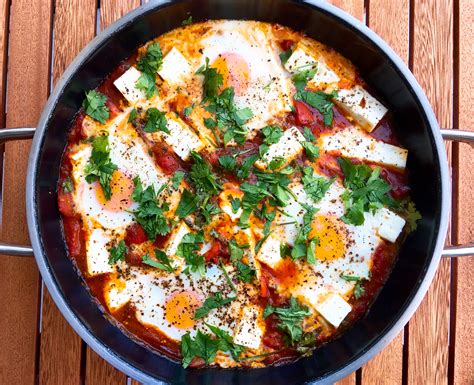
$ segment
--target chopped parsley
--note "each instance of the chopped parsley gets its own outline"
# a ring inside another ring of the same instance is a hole
[[[145,92],[147,98],[151,98],[157,91],[156,84],[156,73],[160,68],[162,64],[163,57],[162,53],[161,48],[158,42],[155,42],[148,45],[144,54],[140,55],[137,62],[137,67],[142,73],[136,84],[136,88]]]
[[[281,62],[283,65],[286,64],[286,63],[292,54],[293,52],[293,50],[291,48],[287,50],[280,53],[279,55]]]
[[[203,102],[211,99],[217,96],[219,89],[223,83],[223,77],[216,69],[209,66],[209,58],[206,57],[205,64],[200,67],[196,72],[196,74],[204,76],[203,85],[203,95],[204,97]]]
[[[319,147],[308,141],[302,141],[301,144],[305,150],[306,155],[310,161],[315,161],[319,156]]]
[[[311,130],[307,127],[305,127],[307,126],[303,127],[303,136],[305,137],[306,141],[310,142],[314,142],[316,139],[314,135]]]
[[[280,127],[276,126],[267,126],[261,129],[261,131],[264,137],[264,140],[263,140],[265,144],[273,144],[278,142],[279,140],[283,135],[283,131]]]
[[[180,201],[178,206],[176,210],[176,214],[181,220],[196,211],[199,207],[199,196],[191,192],[187,189],[184,189],[182,193]]]
[[[406,219],[408,231],[411,232],[415,231],[417,227],[417,223],[422,217],[418,210],[416,208],[414,202],[409,199],[405,199],[398,203],[397,211]]]
[[[230,202],[231,204],[231,209],[234,214],[236,214],[240,208],[241,206],[241,200],[238,198],[232,198]]]
[[[148,133],[153,133],[158,131],[162,131],[168,134],[171,134],[167,126],[167,121],[165,115],[165,113],[160,111],[156,108],[152,107],[147,110],[146,115],[146,123],[143,130]]]
[[[220,156],[218,160],[220,165],[226,170],[231,171],[232,171],[236,168],[237,162],[234,156],[228,155],[222,155],[224,156]]]
[[[364,281],[358,281],[354,287],[353,294],[356,299],[359,299],[365,292],[365,288],[362,286],[363,282]]]
[[[307,307],[300,305],[294,297],[290,297],[290,302],[288,307],[274,307],[269,305],[268,304],[264,310],[263,317],[266,318],[272,314],[274,314],[279,318],[278,328],[286,333],[289,338],[289,345],[293,345],[302,339],[303,335],[302,322],[307,315],[308,317],[311,313]]]
[[[296,73],[292,76],[292,80],[294,84],[297,91],[303,91],[305,88],[309,80],[313,79],[316,74],[317,70],[317,63],[311,63],[302,67],[297,69]]]
[[[308,239],[311,229],[311,225],[312,221],[317,209],[307,206],[305,214],[303,216],[303,224],[299,229],[296,236],[293,248],[291,251],[291,255],[292,259],[306,258],[308,263],[313,264],[316,262],[315,249],[319,241],[316,237],[311,239]]]
[[[68,177],[64,179],[61,186],[63,191],[66,193],[70,193],[72,192],[74,188],[73,183],[70,177]]]
[[[181,22],[181,25],[186,26],[184,25],[189,25],[193,23],[193,19],[191,14],[189,17]]]
[[[110,265],[114,264],[119,261],[123,261],[125,260],[125,256],[127,252],[127,248],[124,240],[122,240],[115,246],[114,246],[110,249],[110,253],[108,262]]]
[[[183,109],[183,114],[185,117],[189,117],[196,106],[197,104],[195,101],[192,105],[188,106]]]
[[[172,185],[171,185],[174,190],[178,189],[185,175],[185,173],[181,171],[176,171],[172,177],[171,180]]]
[[[172,266],[171,262],[166,254],[166,253],[161,250],[157,249],[155,249],[155,256],[156,260],[152,259],[148,254],[146,254],[142,257],[142,261],[143,263],[156,268],[172,273],[176,269]]]
[[[220,185],[218,184],[217,177],[212,171],[208,163],[198,153],[193,151],[191,154],[194,162],[190,170],[189,176],[192,182],[196,185],[197,189],[203,192],[213,195],[218,193],[220,189]]]
[[[133,181],[135,186],[134,192],[132,194],[132,198],[134,201],[140,203],[138,209],[133,212],[136,221],[142,226],[150,240],[154,240],[159,235],[166,235],[171,231],[168,220],[164,214],[168,209],[166,203],[161,206],[158,203],[158,194],[155,190],[153,184],[144,189],[140,180],[139,177],[135,177]]]
[[[85,178],[88,183],[91,183],[98,180],[103,190],[106,200],[111,200],[112,191],[110,185],[112,179],[112,175],[115,170],[117,170],[117,166],[110,160],[110,154],[108,136],[102,135],[92,139],[92,150],[90,159],[84,170],[85,174]]]
[[[192,338],[189,332],[184,335],[181,340],[180,350],[183,357],[182,364],[184,368],[188,367],[196,356],[197,357],[202,358],[207,365],[213,362],[218,351],[228,352],[232,355],[233,359],[238,361],[241,354],[245,349],[243,346],[235,344],[231,336],[224,330],[212,325],[206,324],[206,325],[214,335],[214,338],[198,330],[196,336]]]
[[[187,266],[186,272],[197,272],[203,277],[205,273],[205,261],[203,255],[199,254],[199,251],[204,240],[203,231],[195,233],[188,233],[182,238],[181,242],[178,246],[176,254],[181,257],[185,259]]]
[[[129,117],[127,121],[129,123],[136,119],[138,115],[138,112],[136,108],[133,108],[130,113],[129,116]]]
[[[234,239],[229,242],[229,247],[230,257],[231,261],[237,269],[238,273],[237,277],[240,281],[250,283],[253,279],[255,275],[255,270],[251,267],[242,261],[244,253],[244,249],[248,248],[248,245],[238,245]]]
[[[236,175],[238,179],[243,180],[249,177],[251,168],[258,158],[260,156],[257,154],[253,154],[244,159],[241,164],[237,171]]]
[[[317,109],[323,116],[324,126],[332,126],[334,111],[333,113],[334,104],[332,100],[334,98],[338,95],[337,94],[336,90],[328,94],[324,92],[320,91],[301,90],[296,93],[295,98],[297,100],[301,100],[313,107]]]
[[[327,179],[323,177],[315,176],[312,167],[308,166],[303,168],[303,172],[302,179],[303,187],[305,191],[312,199],[316,203],[320,201],[324,196],[330,187],[334,180],[335,179]]]
[[[345,206],[346,212],[342,219],[347,223],[356,225],[360,225],[364,223],[364,212],[374,211],[381,208],[385,205],[390,206],[395,206],[396,202],[388,194],[390,190],[390,185],[380,177],[380,167],[373,168],[364,164],[353,164],[349,159],[339,158],[338,161],[344,174],[344,185],[347,190],[341,196]]]
[[[203,318],[209,314],[212,310],[217,309],[228,304],[237,298],[235,296],[231,297],[224,297],[221,292],[217,292],[216,294],[211,296],[206,299],[201,307],[196,310],[194,317],[195,319],[199,319]]]
[[[95,120],[103,124],[109,119],[110,114],[109,109],[106,104],[107,97],[100,92],[95,90],[90,91],[86,92],[86,97],[83,102],[82,106],[86,114]]]
[[[357,299],[358,299],[364,294],[365,290],[363,286],[363,281],[364,283],[365,279],[358,276],[350,275],[346,275],[341,273],[339,277],[348,282],[356,282],[353,289],[353,294],[356,300]]]

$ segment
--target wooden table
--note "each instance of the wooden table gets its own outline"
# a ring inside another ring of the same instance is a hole
[[[140,5],[140,0],[3,0],[0,4],[0,127],[34,126],[52,87],[68,64],[95,34],[132,9]],[[335,4],[365,22],[388,42],[409,65],[430,99],[441,126],[455,128],[474,129],[474,115],[472,111],[474,92],[474,0],[333,0]],[[102,360],[77,336],[62,317],[42,283],[34,260],[1,255],[0,263],[0,384],[80,385],[128,384],[134,382]],[[474,335],[472,282],[474,275],[474,259],[443,260],[428,294],[417,312],[405,329],[386,349],[364,367],[339,383],[348,385],[363,384],[474,384]],[[1,240],[21,243],[28,243],[24,204],[24,180],[29,142],[10,142],[4,148],[3,200]],[[453,243],[474,241],[474,201],[470,188],[474,187],[474,152],[466,144],[448,146],[454,181],[452,224],[449,235]]]

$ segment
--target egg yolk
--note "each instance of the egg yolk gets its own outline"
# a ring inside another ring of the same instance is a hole
[[[329,261],[338,259],[344,257],[346,249],[345,237],[346,230],[342,223],[336,219],[331,217],[321,215],[314,218],[311,226],[311,230],[308,237],[312,238],[317,237],[319,242],[315,249],[316,258],[322,261]]]
[[[98,201],[106,210],[114,212],[122,211],[128,208],[132,204],[131,196],[134,189],[134,185],[132,179],[117,169],[112,175],[112,179],[110,183],[112,194],[110,200],[106,200],[103,190],[99,183],[95,183],[96,196]]]
[[[168,322],[177,328],[182,329],[187,329],[193,327],[195,324],[194,315],[196,310],[201,304],[201,302],[193,292],[184,291],[172,295],[166,302],[165,309],[165,317]]]
[[[223,88],[233,87],[236,95],[243,95],[248,87],[249,83],[250,73],[247,62],[240,55],[233,53],[223,53],[217,58],[212,65],[223,77]]]

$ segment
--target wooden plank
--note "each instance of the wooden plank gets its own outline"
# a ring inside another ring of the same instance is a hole
[[[89,348],[87,350],[86,379],[85,385],[125,384],[127,380],[126,376],[114,368]],[[102,30],[108,27],[110,24],[141,4],[139,0],[101,0],[100,25],[100,29]]]
[[[453,4],[451,0],[434,0],[429,2],[413,1],[414,10],[413,49],[413,71],[418,80],[425,91],[433,107],[441,127],[451,127],[452,123],[453,91],[452,85],[453,63]],[[450,260],[442,260],[436,275],[427,295],[415,315],[409,322],[407,384],[447,384],[448,366],[449,319],[450,309]]]
[[[7,60],[8,31],[9,23],[9,4],[6,0],[0,3],[0,70],[0,128],[5,127],[5,108],[6,86]]]
[[[26,0],[13,0],[11,4],[9,40],[7,113],[6,122],[7,127],[35,125],[48,95],[52,5],[50,1],[33,2]],[[0,308],[3,309],[0,319],[0,384],[34,384],[38,329],[39,274],[34,260],[0,255]],[[27,166],[27,157],[30,141],[18,141],[5,144],[3,207],[3,225],[1,231],[1,239],[8,242],[29,243],[25,215],[25,178]]]
[[[474,384],[474,324],[472,320],[472,312],[474,308],[474,298],[472,294],[472,277],[474,277],[474,262],[472,258],[460,258],[454,261],[455,267],[455,317],[453,371],[453,384]],[[474,58],[474,0],[461,0],[459,4],[459,18],[458,22],[459,30],[459,72],[457,97],[459,102],[458,119],[459,129],[474,130],[474,116],[472,112],[472,100],[474,96],[474,75],[472,71],[472,62]],[[472,189],[474,185],[474,157],[473,148],[465,144],[459,144],[458,160],[454,167],[458,170],[457,197],[457,209],[455,213],[457,218],[456,241],[460,243],[474,243],[474,223],[471,216],[474,211],[474,203],[472,199]]]
[[[365,17],[364,0],[329,0],[328,2],[340,8],[346,12],[357,18],[362,21],[364,21]],[[336,383],[336,385],[356,385],[356,372],[354,372],[349,375],[343,379]]]
[[[409,42],[409,0],[403,0],[395,2],[386,0],[371,0],[369,4],[367,24],[378,34],[394,49],[405,62],[408,62]],[[391,343],[391,344],[380,353],[365,366],[362,370],[361,380],[364,385],[374,384],[375,385],[389,385],[402,383],[403,363],[403,330]]]
[[[81,372],[81,339],[75,333],[58,310],[46,288],[44,290],[42,313],[42,325],[40,350],[39,385],[79,384]],[[53,80],[55,84],[68,65],[87,42],[95,35],[96,0],[57,0],[55,7],[55,13],[53,22],[54,30],[54,59],[52,71]]]

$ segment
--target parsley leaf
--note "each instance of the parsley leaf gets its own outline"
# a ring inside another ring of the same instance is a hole
[[[291,48],[287,50],[280,53],[279,55],[281,62],[283,65],[286,64],[286,63],[292,54],[293,52]]]
[[[181,220],[197,210],[199,206],[199,196],[190,192],[187,188],[182,193],[180,201],[178,206],[176,210],[176,214]]]
[[[334,91],[328,94],[321,91],[317,91],[303,90],[298,92],[295,96],[295,100],[302,100],[309,105],[315,108],[323,115],[324,125],[327,126],[332,126],[333,120],[333,110],[334,104],[332,101],[333,98],[337,96],[337,92]]]
[[[172,266],[171,262],[166,254],[166,253],[161,250],[157,249],[155,249],[155,253],[156,261],[153,259],[147,254],[143,256],[142,261],[143,263],[156,268],[169,272],[172,272],[176,269]]]
[[[151,98],[157,91],[156,84],[156,73],[160,68],[162,64],[163,55],[160,46],[158,42],[155,42],[148,45],[144,54],[140,55],[137,62],[137,67],[142,73],[136,84],[136,88],[145,92],[147,97],[147,98]]]
[[[118,261],[123,261],[125,260],[125,256],[127,252],[127,248],[124,240],[121,240],[118,244],[110,249],[110,254],[108,262],[111,265],[117,262]]]
[[[307,206],[306,208],[307,210],[303,216],[303,223],[298,231],[291,254],[292,259],[306,258],[309,263],[315,263],[315,248],[318,244],[318,240],[314,238],[309,240],[309,246],[307,243],[309,234],[311,230],[311,224],[314,216],[317,211],[317,209]],[[308,247],[311,249],[308,251]]]
[[[192,272],[197,272],[203,277],[205,273],[205,261],[203,256],[197,252],[200,250],[200,244],[204,242],[204,237],[202,232],[197,233],[188,233],[182,238],[181,242],[178,246],[176,254],[179,256],[184,258],[188,266]]]
[[[221,212],[220,208],[216,206],[212,203],[205,203],[200,206],[201,212],[205,220],[206,224],[210,223],[212,216],[219,214]]]
[[[190,106],[188,106],[183,109],[183,114],[185,117],[189,117],[191,114],[193,110],[196,106],[197,103],[195,102]]]
[[[62,190],[66,193],[70,193],[73,191],[74,187],[73,183],[70,177],[68,177],[64,179],[62,185],[61,184]]]
[[[231,201],[231,209],[234,214],[236,214],[240,208],[241,204],[241,200],[238,198],[232,198]]]
[[[146,123],[143,129],[145,132],[150,133],[161,131],[166,132],[164,133],[171,134],[167,126],[167,121],[165,115],[165,113],[160,111],[156,108],[152,107],[147,110],[146,115]]]
[[[201,307],[196,310],[194,317],[196,320],[203,318],[209,314],[212,310],[217,309],[228,304],[237,298],[235,296],[224,298],[221,292],[217,292],[216,294],[211,296],[206,299]]]
[[[358,299],[365,293],[365,289],[362,285],[362,281],[358,281],[354,287],[353,293],[355,298]]]
[[[241,261],[237,261],[235,265],[237,269],[238,273],[237,277],[240,281],[248,283],[252,282],[256,274],[255,270],[253,268]]]
[[[132,197],[134,201],[139,203],[138,209],[133,212],[136,221],[142,226],[150,240],[154,240],[159,235],[165,235],[170,232],[170,227],[167,219],[164,214],[167,205],[159,206],[157,200],[157,193],[155,190],[153,184],[144,189],[138,176],[133,180],[135,187]]]
[[[407,227],[409,232],[415,231],[417,227],[417,223],[422,217],[416,208],[415,203],[408,199],[405,199],[399,203],[397,210],[402,216],[404,216],[407,222]]]
[[[341,273],[340,276],[342,279],[348,282],[356,282],[361,280],[362,279],[358,276],[349,275],[345,275]]]
[[[224,330],[212,325],[206,323],[206,325],[214,334],[217,338],[219,342],[219,350],[226,352],[226,351],[230,352],[234,360],[238,361],[241,354],[245,349],[243,346],[235,344],[231,336]]]
[[[172,184],[172,188],[176,190],[177,189],[178,189],[185,175],[185,173],[181,171],[176,171],[178,172],[175,172],[171,179]]]
[[[264,137],[264,143],[270,145],[268,144],[273,144],[278,142],[279,140],[283,135],[283,131],[280,127],[276,126],[267,126],[261,129],[261,131]]]
[[[303,168],[303,174],[302,179],[303,187],[305,191],[312,199],[316,203],[320,201],[324,196],[335,179],[327,179],[323,177],[319,177],[314,175],[312,167],[308,166],[308,167]]]
[[[304,66],[298,69],[297,69],[296,73],[292,76],[292,80],[298,92],[304,90],[309,80],[313,79],[316,74],[317,70],[317,63],[311,63],[309,64]]]
[[[199,68],[196,72],[196,74],[204,76],[203,85],[203,96],[204,94],[203,102],[218,95],[218,89],[222,86],[223,82],[223,77],[216,69],[209,66],[209,58],[206,57],[204,65]]]
[[[274,307],[269,305],[268,304],[264,310],[263,317],[266,318],[272,314],[276,314],[279,320],[278,327],[281,330],[287,333],[291,346],[302,339],[303,335],[302,322],[305,317],[310,315],[311,313],[307,307],[300,305],[294,297],[290,297],[290,302],[288,307]]]
[[[319,147],[308,141],[302,141],[301,144],[305,150],[306,155],[310,161],[315,161],[319,156]]]
[[[218,193],[221,188],[217,181],[217,178],[215,174],[213,174],[211,169],[207,162],[196,152],[192,151],[191,153],[194,163],[191,167],[190,171],[189,176],[192,181],[196,186],[198,190],[208,193],[213,195]]]
[[[138,112],[136,108],[133,108],[130,113],[129,116],[129,117],[127,121],[129,123],[136,119],[138,115]]]
[[[344,185],[347,189],[341,196],[345,206],[346,212],[342,219],[347,223],[356,225],[360,225],[364,223],[364,212],[373,211],[383,207],[384,205],[391,206],[395,206],[396,202],[388,194],[390,190],[390,185],[380,177],[380,167],[373,168],[364,164],[353,164],[350,160],[343,158],[339,158],[338,161],[344,174]]]
[[[307,127],[305,127],[307,126],[303,127],[303,134],[306,140],[306,141],[310,142],[314,142],[316,139],[314,135],[311,130]]]
[[[212,339],[209,335],[202,333],[199,329],[194,339],[191,337],[189,332],[184,335],[181,339],[181,343],[180,347],[181,353],[183,357],[182,364],[184,368],[188,367],[192,361],[194,357],[199,357],[203,359],[206,364],[210,364],[215,358],[220,345],[219,340]]]
[[[220,165],[225,169],[231,171],[235,169],[237,164],[237,163],[236,159],[232,156],[228,155],[222,155],[224,156],[220,156],[218,160]]]
[[[86,97],[83,102],[82,106],[84,109],[86,114],[95,120],[103,124],[106,122],[110,115],[109,110],[105,103],[106,103],[107,97],[100,92],[95,90],[90,91],[86,92]]]
[[[181,22],[181,26],[182,24],[183,26],[192,24],[193,20],[192,15],[189,16],[189,17]]]
[[[111,200],[112,191],[110,185],[112,179],[112,175],[115,170],[117,170],[117,166],[110,161],[110,154],[108,136],[102,135],[94,138],[92,144],[92,150],[90,159],[84,170],[85,174],[85,178],[88,183],[91,183],[98,180],[103,190],[106,200]]]
[[[257,159],[258,159],[259,155],[257,154],[253,154],[244,159],[242,163],[237,171],[236,175],[238,179],[242,180],[247,178],[250,174],[250,170]]]

